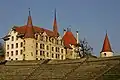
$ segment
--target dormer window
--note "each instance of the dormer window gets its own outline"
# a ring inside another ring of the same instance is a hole
[[[52,37],[52,43],[54,43],[54,39]]]

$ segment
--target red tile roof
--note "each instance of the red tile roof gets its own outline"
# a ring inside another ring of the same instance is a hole
[[[108,37],[107,32],[104,40],[104,42],[103,47],[101,52],[112,52],[112,51]]]
[[[45,31],[48,36],[55,37],[54,32],[47,29],[42,28],[35,26],[33,26],[33,29],[34,33],[43,33]],[[20,34],[25,34],[27,29],[30,28],[30,26],[29,28],[26,24],[25,26],[16,27],[15,30]]]
[[[29,11],[28,22],[27,20],[27,25],[24,38],[34,38],[34,31],[32,21],[32,19]]]
[[[34,34],[37,33],[43,33],[45,31],[47,35],[52,37],[56,37],[59,35],[56,35],[57,29],[57,23],[55,18],[54,25],[56,28],[55,27],[55,31],[56,32],[52,31],[42,28],[35,26],[32,24],[32,19],[30,14],[30,10],[29,12],[28,21],[27,20],[27,25],[22,26],[18,27],[15,27],[15,30],[20,34],[24,34],[24,37],[27,38],[34,38]]]
[[[71,31],[67,31],[63,37],[62,40],[63,38],[64,44],[67,48],[71,48],[70,45],[70,44],[75,45],[77,44],[77,40],[76,39],[72,33]]]

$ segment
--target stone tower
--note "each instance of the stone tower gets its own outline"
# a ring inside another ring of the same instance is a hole
[[[28,22],[27,20],[26,30],[24,38],[24,46],[23,50],[24,48],[24,53],[23,57],[25,57],[22,59],[27,60],[35,60],[36,58],[35,51],[37,50],[35,48],[36,42],[34,34],[34,30],[32,22],[32,18],[31,17],[30,12],[29,10]]]
[[[111,48],[111,47],[107,33],[106,31],[106,35],[104,40],[103,47],[100,53],[100,57],[109,57],[113,56],[113,52]]]

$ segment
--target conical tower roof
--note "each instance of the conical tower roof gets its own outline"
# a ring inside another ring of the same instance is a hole
[[[57,23],[56,16],[56,8],[54,12],[54,16],[53,27],[53,31],[55,35],[55,36],[59,36]]]
[[[106,35],[104,40],[103,47],[101,52],[112,52],[111,46],[109,40],[107,33],[106,31]]]
[[[32,18],[30,13],[30,9],[29,12],[29,14],[27,23],[26,27],[27,25],[25,35],[24,37],[27,38],[34,38],[34,31],[32,22]]]

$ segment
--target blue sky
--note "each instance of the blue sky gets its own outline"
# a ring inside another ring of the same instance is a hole
[[[75,35],[75,31],[78,30],[79,30],[79,38],[82,39],[85,37],[90,45],[93,47],[94,53],[95,55],[99,56],[99,53],[102,47],[103,42],[106,31],[107,30],[113,51],[116,52],[120,53],[120,36],[119,38],[120,30],[120,0],[1,0],[0,3],[0,28],[1,26],[0,33],[0,37],[2,37],[7,34],[8,31],[15,25],[20,26],[25,24],[27,20],[28,14],[28,8],[31,8],[31,13],[34,25],[39,26],[45,28],[52,29],[52,26],[54,14],[54,10],[56,7],[57,13],[57,22],[59,27],[59,31],[63,36],[63,28],[68,28],[70,24],[71,26],[72,31]]]

